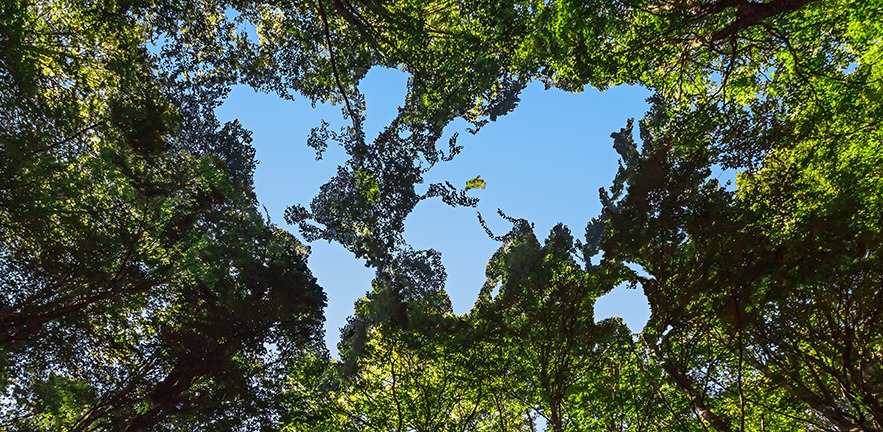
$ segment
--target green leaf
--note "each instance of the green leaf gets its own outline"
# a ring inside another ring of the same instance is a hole
[[[476,177],[466,182],[466,189],[467,191],[471,189],[485,189],[486,187],[486,181],[482,180],[480,176],[476,176]]]

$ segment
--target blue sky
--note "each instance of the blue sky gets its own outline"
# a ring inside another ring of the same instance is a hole
[[[486,236],[475,215],[479,210],[496,234],[505,233],[511,226],[496,215],[498,207],[511,216],[533,221],[538,238],[544,239],[556,222],[568,225],[577,239],[582,237],[586,222],[600,212],[598,189],[610,185],[618,163],[609,134],[625,125],[627,119],[643,117],[649,92],[642,88],[621,86],[602,92],[591,89],[578,94],[544,89],[541,83],[532,83],[524,92],[518,109],[483,128],[477,135],[467,134],[465,122],[456,122],[446,129],[446,134],[461,133],[458,142],[466,148],[452,161],[438,165],[425,176],[428,183],[446,181],[460,187],[479,174],[487,183],[487,188],[469,192],[481,199],[478,208],[452,208],[435,199],[421,202],[407,220],[405,236],[414,248],[440,250],[448,275],[446,287],[457,314],[469,311],[484,280],[485,264],[499,244]],[[308,100],[284,101],[273,95],[256,93],[247,87],[236,87],[217,112],[222,121],[237,118],[252,132],[259,162],[254,181],[260,203],[266,207],[274,222],[296,233],[296,227],[285,226],[282,215],[286,206],[298,203],[307,205],[346,157],[342,149],[330,147],[321,161],[315,161],[315,151],[305,144],[309,131],[324,119],[335,125],[345,125],[338,107],[322,105],[313,108]],[[368,290],[373,273],[339,245],[314,241],[309,266],[328,295],[325,329],[329,350],[336,355],[339,330],[353,310],[353,302]],[[366,131],[371,138],[394,117],[406,93],[406,77],[402,72],[385,69],[373,69],[362,83],[367,105]],[[596,320],[620,315],[634,332],[640,332],[650,313],[642,292],[619,287],[596,303]]]

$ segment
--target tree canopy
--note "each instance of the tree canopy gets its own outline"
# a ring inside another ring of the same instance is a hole
[[[239,0],[6,0],[0,6],[0,431],[183,430],[511,431],[678,430],[694,431],[883,430],[883,144],[883,2],[876,0],[500,0],[325,0],[295,1]],[[440,145],[444,127],[459,118],[469,122],[471,134],[518,107],[520,93],[531,80],[569,91],[637,83],[655,92],[644,119],[628,119],[610,138],[621,159],[617,175],[598,195],[603,208],[579,237],[560,224],[541,243],[530,222],[500,213],[513,229],[495,238],[501,246],[487,264],[487,280],[469,314],[453,314],[438,251],[413,249],[404,239],[405,219],[422,200],[438,198],[452,206],[475,206],[470,190],[487,187],[479,175],[460,188],[441,182],[417,193],[427,171],[458,156],[457,136]],[[236,121],[221,123],[213,112],[238,83],[283,97],[339,104],[347,125],[318,124],[307,142],[320,158],[329,145],[341,145],[348,157],[308,206],[293,202],[284,219],[299,230],[293,235],[260,213],[252,179],[257,162],[250,132]],[[323,341],[325,294],[308,268],[309,240],[336,241],[376,271],[342,333],[341,359],[332,359]],[[406,100],[391,123],[375,137],[367,137],[360,82],[372,67],[399,68],[409,76]],[[651,309],[650,321],[634,335],[619,319],[594,320],[595,300],[622,283],[644,292]],[[734,187],[723,186],[710,173],[719,168],[739,171]]]

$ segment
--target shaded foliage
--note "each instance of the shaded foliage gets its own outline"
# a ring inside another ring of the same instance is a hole
[[[883,430],[883,296],[880,289],[881,199],[881,4],[878,0],[556,1],[215,1],[7,1],[0,4],[0,373],[2,430],[538,430]],[[455,138],[439,147],[446,125],[462,117],[473,132],[514,109],[530,79],[571,91],[631,83],[656,91],[635,142],[632,121],[612,138],[622,163],[610,189],[601,191],[602,213],[590,221],[580,242],[559,224],[541,244],[528,222],[500,214],[514,225],[488,264],[488,277],[470,314],[454,316],[445,288],[446,274],[437,250],[413,250],[404,239],[404,221],[422,200],[437,197],[449,205],[474,206],[478,201],[466,192],[488,186],[477,176],[460,189],[449,183],[430,184],[420,193],[426,172],[461,152]],[[322,122],[308,140],[319,158],[330,143],[340,144],[349,157],[308,206],[292,205],[285,214],[307,240],[335,240],[377,272],[342,332],[341,361],[331,360],[320,341],[324,295],[306,265],[307,247],[259,216],[252,178],[256,164],[250,133],[237,122],[221,124],[213,114],[235,83],[278,94],[340,104],[350,124],[341,128]],[[372,67],[399,68],[409,75],[408,91],[396,118],[375,138],[366,137],[359,82]],[[594,301],[622,282],[643,290],[651,307],[651,319],[637,338],[617,318],[594,322]],[[738,170],[736,185],[721,185],[716,178],[718,169]]]
[[[295,238],[265,222],[257,211],[251,177],[255,166],[249,133],[236,123],[220,125],[212,111],[226,91],[210,80],[205,85],[175,80],[146,47],[149,23],[142,18],[149,5],[12,2],[1,6],[3,30],[0,103],[3,118],[0,193],[0,285],[0,383],[3,387],[3,430],[65,430],[250,429],[275,418],[267,393],[285,382],[281,359],[321,348],[324,295],[306,267],[306,249]]]

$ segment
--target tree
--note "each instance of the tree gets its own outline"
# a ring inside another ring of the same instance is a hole
[[[507,416],[514,414],[492,403],[493,398],[488,395],[489,377],[476,374],[467,367],[473,354],[454,351],[464,345],[438,343],[441,335],[428,335],[426,343],[420,346],[409,346],[408,338],[397,337],[375,326],[371,331],[356,365],[351,372],[339,375],[339,387],[331,393],[337,413],[345,420],[338,430],[429,431],[497,430],[496,421],[498,415]],[[311,425],[305,424],[293,430],[309,430]]]
[[[285,376],[280,359],[319,348],[324,295],[306,268],[306,250],[295,238],[271,225],[258,214],[251,178],[255,163],[248,133],[235,122],[221,126],[212,113],[226,84],[212,79],[176,80],[147,49],[146,5],[11,2],[0,7],[3,36],[0,79],[3,118],[0,193],[0,285],[0,383],[8,400],[3,407],[3,430],[140,430],[177,427],[233,429],[268,422],[274,415],[267,394]]]
[[[666,430],[674,427],[690,413],[679,406],[672,407],[667,398],[678,398],[655,366],[647,362],[645,354],[628,329],[618,318],[594,322],[594,301],[622,281],[622,269],[616,266],[593,264],[586,257],[585,267],[578,264],[573,255],[580,253],[589,258],[599,238],[575,243],[568,229],[561,225],[555,226],[542,246],[525,220],[515,220],[513,231],[502,238],[504,243],[488,264],[488,279],[471,314],[477,333],[473,338],[491,352],[499,350],[494,362],[487,362],[485,375],[500,377],[505,397],[515,399],[544,420],[548,431],[577,430]]]
[[[879,269],[880,215],[881,11],[880,2],[787,0],[533,2],[325,1],[283,3],[259,1],[10,1],[0,5],[0,323],[0,381],[11,403],[3,405],[6,430],[298,428],[318,418],[303,407],[318,407],[327,428],[434,429],[535,429],[537,415],[547,418],[550,430],[671,428],[876,430],[883,428]],[[641,123],[641,147],[631,139],[631,123],[613,137],[623,163],[610,191],[602,193],[604,213],[588,225],[586,243],[576,243],[560,225],[542,246],[522,220],[490,263],[489,280],[470,316],[452,317],[438,252],[412,250],[403,239],[404,220],[422,199],[437,197],[452,205],[474,205],[476,200],[447,182],[416,193],[426,171],[460,152],[454,138],[443,152],[436,147],[445,126],[458,117],[473,123],[472,131],[517,107],[519,93],[531,78],[571,91],[633,82],[657,91],[652,110]],[[331,363],[318,342],[324,296],[307,269],[304,245],[259,216],[250,178],[256,163],[248,132],[235,122],[221,125],[212,112],[235,83],[285,96],[340,103],[352,124],[336,132],[322,123],[309,140],[319,156],[332,140],[351,156],[310,205],[290,207],[285,220],[299,225],[305,238],[335,240],[377,269],[375,281],[344,331],[343,360]],[[408,94],[397,118],[372,141],[364,134],[359,80],[375,66],[400,68],[409,74]],[[638,346],[619,321],[593,322],[592,302],[625,278],[645,291],[653,313]],[[733,192],[709,177],[715,166],[741,171]],[[391,416],[378,409],[382,400],[399,408]],[[317,401],[326,388],[338,396],[334,401]],[[598,266],[587,258],[603,251]],[[585,269],[571,255],[582,252]]]
[[[614,259],[637,262],[647,274],[632,277],[643,286],[653,312],[643,337],[668,373],[689,396],[698,414],[717,430],[745,430],[782,422],[782,428],[796,421],[804,427],[875,430],[875,397],[863,398],[857,394],[876,394],[875,338],[880,334],[868,320],[880,306],[876,289],[865,290],[861,282],[873,277],[864,266],[874,258],[874,247],[866,246],[867,230],[875,231],[873,223],[855,221],[862,211],[874,212],[874,204],[855,205],[871,191],[853,186],[846,204],[831,183],[860,178],[874,185],[874,177],[861,161],[873,160],[876,150],[838,153],[858,158],[846,169],[830,165],[831,155],[812,138],[769,153],[760,169],[740,175],[735,193],[725,191],[710,175],[709,128],[702,111],[677,116],[659,101],[642,126],[642,150],[638,153],[629,127],[613,137],[625,163],[612,190],[614,196],[603,196],[610,229],[605,249]],[[853,146],[848,138],[832,146]],[[845,343],[837,335],[849,333],[850,341]],[[828,231],[833,224],[843,224],[839,229]]]
[[[15,429],[88,430],[99,428],[142,430],[160,423],[236,425],[261,414],[261,391],[284,373],[278,370],[278,359],[318,345],[325,296],[305,267],[306,251],[293,237],[268,225],[255,209],[252,193],[237,186],[251,180],[230,181],[224,161],[214,155],[176,154],[180,149],[147,159],[122,149],[96,148],[75,158],[59,175],[32,178],[39,190],[75,192],[65,206],[31,216],[46,205],[60,204],[47,197],[22,218],[22,206],[6,212],[8,232],[4,265],[13,270],[4,274],[4,386],[17,400],[6,417]],[[239,410],[226,420],[217,416],[233,405]]]

